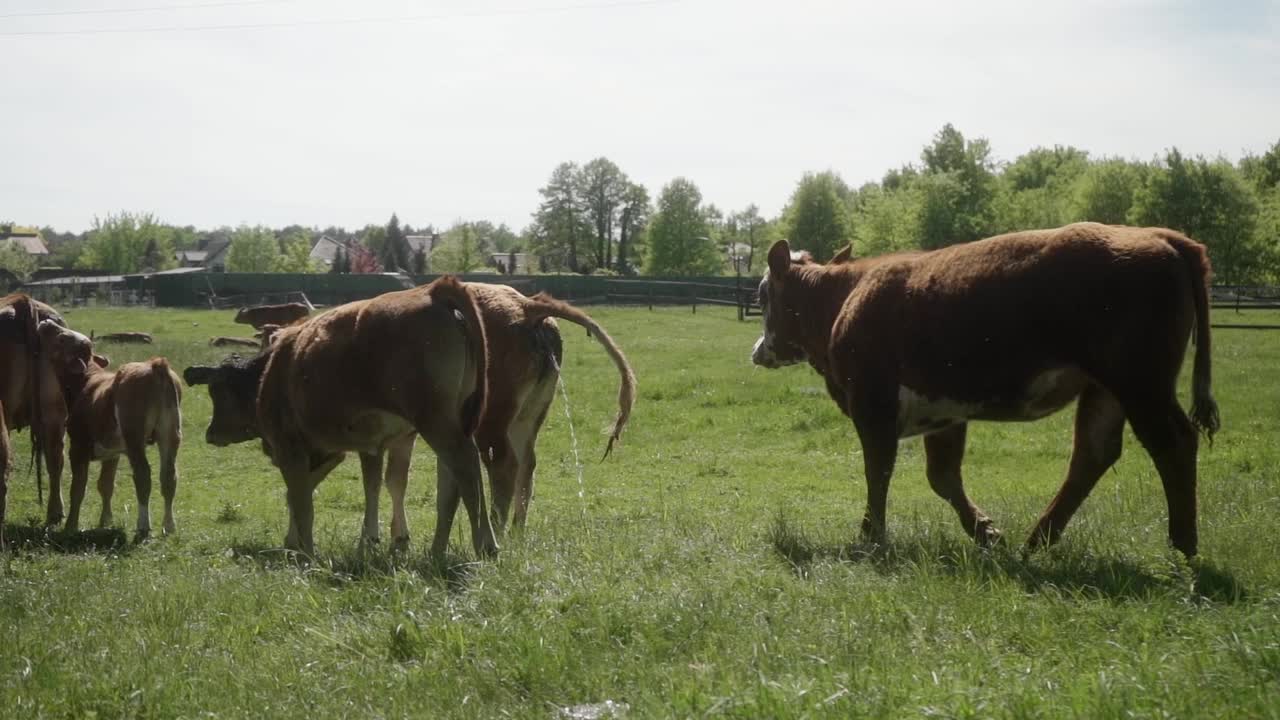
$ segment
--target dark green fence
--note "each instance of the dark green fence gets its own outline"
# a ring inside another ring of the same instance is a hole
[[[158,306],[201,307],[261,304],[293,299],[292,294],[303,293],[315,305],[332,305],[372,297],[387,292],[430,282],[438,275],[346,274],[215,273],[197,273],[154,275],[141,280],[139,289],[152,292]],[[529,295],[544,291],[558,298],[581,304],[681,305],[716,304],[738,306],[754,292],[754,280],[729,277],[666,278],[620,278],[604,276],[550,275],[515,276],[476,273],[461,275],[465,281],[507,284]]]

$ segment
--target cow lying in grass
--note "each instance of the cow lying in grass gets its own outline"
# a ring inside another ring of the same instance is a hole
[[[488,357],[483,327],[474,298],[462,283],[447,275],[424,287],[385,294],[373,299],[346,304],[276,333],[269,350],[245,361],[235,358],[215,367],[190,367],[183,373],[189,384],[208,384],[215,410],[205,439],[218,446],[259,438],[285,480],[290,519],[286,547],[313,554],[313,491],[350,450],[360,453],[367,500],[371,494],[375,516],[366,515],[365,536],[377,533],[376,506],[381,458],[384,451],[406,468],[416,435],[422,435],[438,456],[437,528],[431,551],[439,557],[445,550],[460,496],[471,520],[472,541],[477,552],[488,556],[498,550],[488,515],[484,509],[480,465],[472,435],[483,418]],[[407,537],[407,527],[394,529]]]
[[[1126,418],[1154,461],[1166,491],[1170,543],[1189,557],[1197,552],[1196,489],[1197,429],[1211,438],[1220,425],[1211,390],[1209,313],[1206,286],[1211,270],[1203,246],[1171,230],[1081,223],[1058,229],[1015,233],[930,252],[851,260],[846,250],[825,266],[792,254],[785,240],[769,250],[768,271],[759,288],[765,331],[751,354],[754,364],[774,368],[807,360],[825,379],[830,396],[853,422],[861,443],[869,497],[861,532],[874,542],[884,538],[886,498],[900,438],[924,434],[928,480],[934,491],[954,507],[966,531],[982,544],[1000,537],[991,520],[965,495],[960,472],[968,420],[1024,421],[1045,417],[1079,397],[1073,450],[1066,479],[1026,542],[1029,549],[1054,542],[1104,472],[1119,458]],[[1177,379],[1189,337],[1194,329],[1196,341],[1190,420],[1176,401]]]
[[[45,320],[38,325],[41,338],[49,352],[69,408],[67,428],[71,474],[70,508],[66,523],[68,530],[77,530],[92,460],[100,462],[98,490],[102,503],[99,527],[112,525],[111,503],[119,458],[123,453],[129,461],[138,503],[136,527],[139,538],[148,536],[151,529],[149,506],[152,487],[151,467],[145,449],[153,443],[158,447],[160,488],[164,503],[163,531],[167,534],[175,531],[173,506],[178,479],[176,460],[181,441],[181,382],[164,357],[125,364],[113,372],[106,369],[106,359],[95,354],[88,364],[82,359],[85,345],[91,346],[89,338]]]
[[[285,326],[306,318],[309,314],[311,309],[308,305],[297,302],[274,305],[264,305],[252,307],[242,307],[237,312],[233,322],[252,325],[255,329],[261,329],[264,324],[274,324],[280,326]]]
[[[554,395],[562,354],[561,338],[553,316],[585,326],[610,355],[620,373],[619,410],[609,438],[606,455],[626,425],[635,396],[635,376],[615,343],[601,327],[582,311],[546,296],[528,298],[508,286],[467,283],[466,288],[477,301],[489,350],[486,410],[474,437],[490,478],[494,501],[494,523],[502,529],[514,504],[514,525],[521,526],[526,518],[536,460],[535,441]],[[264,333],[263,355],[250,360],[233,359],[216,368],[194,367],[186,371],[188,383],[209,383],[215,410],[206,436],[213,445],[241,442],[262,436],[252,401],[256,390],[254,368],[268,363],[270,343],[292,331],[287,329],[274,336]],[[396,546],[408,542],[404,502],[414,437],[387,446],[385,453],[360,453],[366,498],[366,510],[362,541],[378,539],[378,494],[385,464],[385,483],[392,498],[391,535]]]

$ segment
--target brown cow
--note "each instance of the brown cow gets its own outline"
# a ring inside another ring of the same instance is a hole
[[[250,338],[246,338],[222,336],[210,338],[209,343],[210,347],[227,347],[231,346],[248,347],[253,347],[255,348],[260,346],[260,341]]]
[[[933,490],[953,506],[967,532],[982,544],[1000,538],[992,522],[965,494],[960,471],[968,420],[1024,421],[1045,417],[1079,397],[1073,450],[1065,482],[1027,540],[1027,549],[1054,542],[1100,477],[1120,456],[1125,418],[1154,461],[1165,487],[1171,544],[1190,558],[1197,550],[1196,505],[1197,429],[1212,438],[1220,423],[1211,391],[1209,319],[1206,284],[1211,270],[1203,246],[1172,230],[1081,223],[1058,229],[1015,233],[929,252],[850,261],[846,250],[825,266],[791,254],[787,241],[777,241],[768,254],[769,271],[759,287],[765,329],[752,354],[754,364],[774,368],[807,360],[824,378],[831,397],[853,422],[861,443],[869,496],[861,532],[875,542],[884,538],[886,497],[900,438],[924,434],[928,480]],[[1191,330],[1197,336],[1190,420],[1177,403],[1175,386]]]
[[[494,554],[497,548],[483,497],[478,455],[472,436],[483,417],[487,363],[484,330],[473,295],[457,280],[448,275],[426,286],[348,304],[278,332],[269,350],[245,362],[235,358],[215,368],[191,366],[184,374],[189,384],[209,383],[215,411],[205,439],[216,446],[244,441],[260,434],[266,450],[284,477],[291,520],[286,546],[312,554],[313,491],[349,450],[359,452],[365,471],[367,500],[370,489],[368,464],[387,452],[406,461],[416,436],[421,434],[438,455],[438,520],[431,552],[439,557],[445,551],[460,494],[470,517],[473,544],[480,554]],[[376,502],[379,480],[375,473],[371,490]]]
[[[104,359],[86,364],[76,356],[67,357],[66,347],[78,348],[89,341],[82,335],[44,320],[39,325],[40,338],[49,352],[70,409],[68,428],[71,473],[70,509],[65,527],[77,531],[91,461],[101,461],[98,489],[102,504],[99,527],[108,527],[112,521],[111,503],[116,469],[121,453],[128,457],[138,502],[137,535],[145,538],[150,532],[149,502],[152,488],[151,469],[145,451],[149,444],[158,445],[161,493],[164,499],[163,531],[167,534],[175,530],[173,506],[178,478],[175,460],[181,443],[181,381],[161,356],[146,362],[127,363],[114,372],[106,370]]]
[[[603,345],[620,372],[619,407],[605,455],[627,422],[635,393],[635,377],[621,352],[604,330],[582,311],[544,295],[528,298],[508,286],[466,283],[478,303],[490,352],[486,411],[475,438],[489,475],[494,499],[493,522],[501,530],[514,500],[516,526],[525,522],[536,462],[535,441],[554,395],[562,354],[561,338],[553,316],[582,325]],[[206,377],[218,376],[209,384],[215,407],[206,438],[215,444],[242,442],[261,436],[252,409],[257,386],[248,372],[232,368],[247,366],[237,358],[218,368],[189,368],[186,373],[188,383],[207,382]],[[392,498],[391,536],[398,547],[408,541],[404,501],[414,437],[408,437],[404,443],[388,447],[386,454],[360,454],[366,494],[366,510],[362,541],[375,541],[378,536],[378,491],[385,463],[385,483]],[[265,353],[273,338],[264,329]]]
[[[145,332],[139,332],[130,331],[124,332],[108,333],[96,336],[91,332],[90,340],[96,342],[107,342],[128,343],[149,344],[153,344],[153,336]]]
[[[61,316],[49,306],[20,293],[0,298],[0,400],[6,432],[31,426],[33,455],[42,456],[50,479],[50,493],[47,506],[46,521],[48,525],[55,525],[62,520],[64,511],[60,485],[67,409],[53,368],[41,350],[37,328],[38,321],[47,320],[65,326]],[[3,525],[3,503],[7,487],[0,483],[0,526]],[[89,350],[84,348],[83,360],[89,361]],[[41,467],[37,464],[38,481]]]
[[[264,324],[273,324],[281,326],[289,325],[305,318],[309,315],[311,309],[308,305],[301,303],[287,303],[275,305],[264,305],[252,307],[243,307],[239,309],[234,319],[235,323],[248,324],[260,330]]]

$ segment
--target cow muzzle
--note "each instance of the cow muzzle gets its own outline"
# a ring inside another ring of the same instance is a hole
[[[802,353],[793,353],[794,357],[790,356],[784,357],[779,354],[772,339],[767,334],[760,337],[754,345],[751,356],[753,364],[767,368],[774,369],[796,364],[805,358]]]

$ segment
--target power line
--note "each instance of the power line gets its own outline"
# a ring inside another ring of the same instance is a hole
[[[65,36],[147,33],[190,32],[300,28],[333,26],[482,18],[514,17],[598,10],[605,10],[679,3],[683,0],[615,0],[611,2],[588,3],[517,10],[503,10],[373,17],[210,25],[164,26],[133,28],[106,29],[0,32],[0,37]]]
[[[298,0],[225,0],[220,2],[192,3],[158,6],[119,8],[82,9],[57,11],[37,11],[0,14],[0,19],[64,16],[116,14],[123,14],[147,12],[260,5],[267,4],[277,4],[287,2],[294,2]]]

